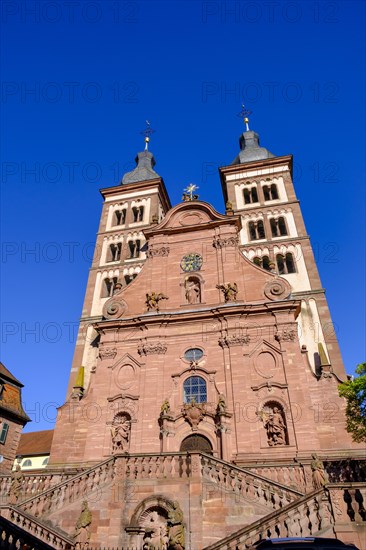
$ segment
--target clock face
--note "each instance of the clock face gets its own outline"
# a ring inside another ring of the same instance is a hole
[[[183,271],[188,272],[196,271],[200,270],[203,262],[202,256],[196,253],[190,253],[192,254],[188,254],[183,257],[180,264]]]

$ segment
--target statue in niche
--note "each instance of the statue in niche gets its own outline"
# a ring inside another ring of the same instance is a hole
[[[90,527],[92,520],[92,515],[90,509],[89,511],[88,502],[84,499],[82,506],[82,510],[80,515],[77,521],[75,529],[75,550],[87,549],[90,537]]]
[[[148,311],[153,311],[151,310],[159,311],[159,302],[162,300],[166,300],[169,298],[162,293],[159,293],[153,292],[150,294],[146,294],[146,301],[145,301],[147,308]]]
[[[198,279],[194,277],[187,277],[185,281],[185,295],[186,299],[189,304],[196,304],[201,303],[201,290],[200,283]]]
[[[327,477],[325,471],[323,462],[318,458],[316,454],[313,454],[312,457],[311,466],[312,474],[312,478],[314,489],[319,489],[324,486],[327,482]]]
[[[218,285],[216,285],[216,288],[222,291],[224,296],[225,303],[236,301],[238,290],[237,284],[235,282],[233,283],[229,283]]]
[[[169,542],[168,529],[166,519],[161,516],[155,509],[149,515],[144,525],[145,529],[145,533],[143,541],[143,550],[168,550],[169,546]]]
[[[166,398],[163,402],[161,406],[161,415],[165,415],[169,413],[170,411],[170,404],[168,399]]]
[[[278,406],[274,406],[272,410],[267,413],[263,412],[263,418],[264,426],[267,432],[268,442],[269,446],[281,446],[287,444],[286,437],[286,425],[283,416],[282,412]]]
[[[173,509],[169,513],[168,517],[169,535],[169,549],[176,550],[184,550],[184,546],[185,542],[184,537],[183,514],[178,502],[176,500],[173,504]]]
[[[112,446],[113,453],[123,452],[127,452],[129,447],[130,434],[131,422],[130,418],[126,415],[117,415],[111,428]]]

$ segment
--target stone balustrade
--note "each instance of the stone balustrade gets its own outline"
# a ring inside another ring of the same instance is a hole
[[[215,484],[221,488],[228,492],[233,492],[237,496],[266,506],[272,509],[277,509],[285,506],[304,495],[301,492],[259,475],[250,470],[243,469],[207,455],[201,455],[202,475],[203,479]]]
[[[31,550],[39,547],[39,542],[45,543],[41,548],[47,548],[61,550],[74,548],[74,541],[66,535],[61,534],[51,527],[45,524],[21,510],[13,506],[3,506],[0,510],[0,520],[1,540],[9,548],[21,548],[25,547]]]
[[[134,480],[146,479],[179,478],[187,478],[192,476],[195,461],[199,460],[199,454],[190,454],[174,453],[176,454],[136,455],[130,455],[126,457],[120,457],[116,459],[125,461],[125,474],[127,479]]]
[[[366,483],[339,483],[326,485],[329,491],[334,516],[336,522],[343,522],[351,521],[359,524],[365,522],[366,522]]]
[[[308,492],[313,490],[310,465],[307,470],[303,465],[295,464],[290,464],[282,466],[274,465],[273,466],[267,465],[245,468],[249,471],[281,484],[285,485],[288,487],[295,488],[303,493]]]
[[[319,489],[276,511],[248,526],[217,542],[204,549],[207,550],[244,550],[257,541],[269,537],[313,536],[327,529],[331,530],[334,523],[331,506],[327,492],[323,489]]]
[[[101,486],[113,479],[113,468],[114,458],[111,458],[48,489],[39,494],[22,501],[19,505],[21,509],[36,517],[40,517],[84,497],[88,494],[96,490]]]
[[[67,480],[76,475],[76,471],[58,472],[26,473],[22,472],[20,480],[21,484],[18,500],[19,502],[25,499],[46,491],[57,484]],[[10,495],[12,479],[11,475],[2,475],[0,478],[0,504],[5,504],[9,502],[9,495]]]

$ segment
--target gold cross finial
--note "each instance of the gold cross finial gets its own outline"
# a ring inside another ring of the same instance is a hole
[[[246,131],[249,131],[249,118],[248,118],[252,113],[253,112],[247,109],[246,109],[244,104],[242,104],[242,110],[236,115],[241,118],[242,118],[246,126]]]
[[[198,199],[198,195],[193,193],[199,188],[196,184],[190,183],[184,190],[183,196],[183,200],[187,200],[190,201]]]
[[[151,126],[150,122],[147,120],[146,121],[146,127],[144,131],[140,132],[140,133],[146,137],[144,138],[145,144],[145,151],[149,150],[148,149],[148,143],[149,145],[151,135],[156,131],[152,129]]]

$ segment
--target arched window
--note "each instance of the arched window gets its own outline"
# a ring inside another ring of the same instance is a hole
[[[258,202],[258,196],[256,187],[253,187],[249,189],[248,188],[244,189],[243,196],[244,194],[244,202],[245,204],[249,204]]]
[[[252,187],[251,190],[251,197],[252,201],[251,202],[253,203],[258,202],[258,196],[256,187]]]
[[[112,223],[113,226],[124,225],[126,220],[126,215],[127,211],[125,208],[120,210],[115,210]]]
[[[270,225],[273,238],[278,236],[278,230],[277,221],[273,218],[270,219]]]
[[[128,242],[129,252],[129,259],[136,258],[140,257],[141,242],[138,238],[137,240],[131,240]]]
[[[250,204],[251,202],[251,198],[249,189],[244,189],[244,203],[246,204]]]
[[[103,298],[112,296],[114,292],[115,286],[116,285],[118,280],[116,276],[112,278],[105,278],[102,284],[102,288],[101,297]]]
[[[288,234],[285,218],[284,217],[280,217],[277,221],[279,233],[282,236],[284,236]]]
[[[107,257],[107,262],[110,262],[119,261],[121,257],[122,243],[118,242],[120,243],[112,243],[109,247]]]
[[[134,274],[126,274],[124,277],[126,285],[130,284],[134,279],[135,277],[136,279],[137,273],[132,273]]]
[[[292,273],[296,272],[294,258],[293,260],[293,255],[290,253],[286,253],[285,260],[286,267],[287,271],[287,273]]]
[[[270,188],[270,192],[271,200],[274,200],[279,198],[278,192],[276,184],[272,184]]]
[[[249,232],[250,240],[254,240],[265,239],[265,234],[264,225],[262,220],[258,220],[257,222],[253,222],[253,221],[249,222],[248,226]]]
[[[32,461],[30,459],[26,459],[22,464],[22,468],[32,467]]]
[[[270,200],[271,195],[270,194],[270,190],[268,186],[266,185],[264,186],[263,187],[264,199],[265,201]]]
[[[49,459],[49,457],[46,457],[42,462],[42,466],[44,466],[48,465]]]
[[[193,400],[197,403],[202,403],[207,402],[207,388],[205,380],[199,376],[191,376],[184,381],[183,386],[183,399],[184,403],[191,403]]]
[[[212,454],[213,449],[211,444],[209,440],[205,437],[199,434],[193,434],[186,437],[182,442],[180,448],[180,452],[184,452],[195,451],[203,452],[207,454]]]
[[[268,270],[266,271],[271,271],[271,262],[269,257],[267,256],[263,256],[262,259],[262,265],[263,269]]]
[[[257,223],[257,231],[258,239],[264,239],[265,237],[265,235],[264,224],[262,220],[259,220]]]
[[[296,271],[295,264],[292,253],[287,252],[286,255],[280,254],[279,253],[276,257],[277,269],[280,275],[284,274],[295,273]]]
[[[279,274],[281,275],[286,273],[285,266],[284,257],[282,254],[278,254],[276,257],[277,269]]]
[[[263,186],[263,190],[264,198],[265,201],[274,200],[278,199],[279,197],[277,188],[276,184],[271,184],[270,186],[268,185]]]
[[[274,237],[289,235],[288,234],[285,218],[283,217],[279,217],[278,219],[272,218],[270,219],[270,223],[272,235]]]
[[[139,222],[143,221],[144,209],[144,207],[143,206],[139,206],[137,207],[133,207],[132,210],[133,218],[133,222]]]
[[[262,257],[254,257],[253,259],[253,263],[258,266],[268,271],[271,271],[271,262],[269,256],[266,255]]]
[[[256,226],[255,222],[249,222],[249,230],[250,240],[257,240],[257,237]]]

